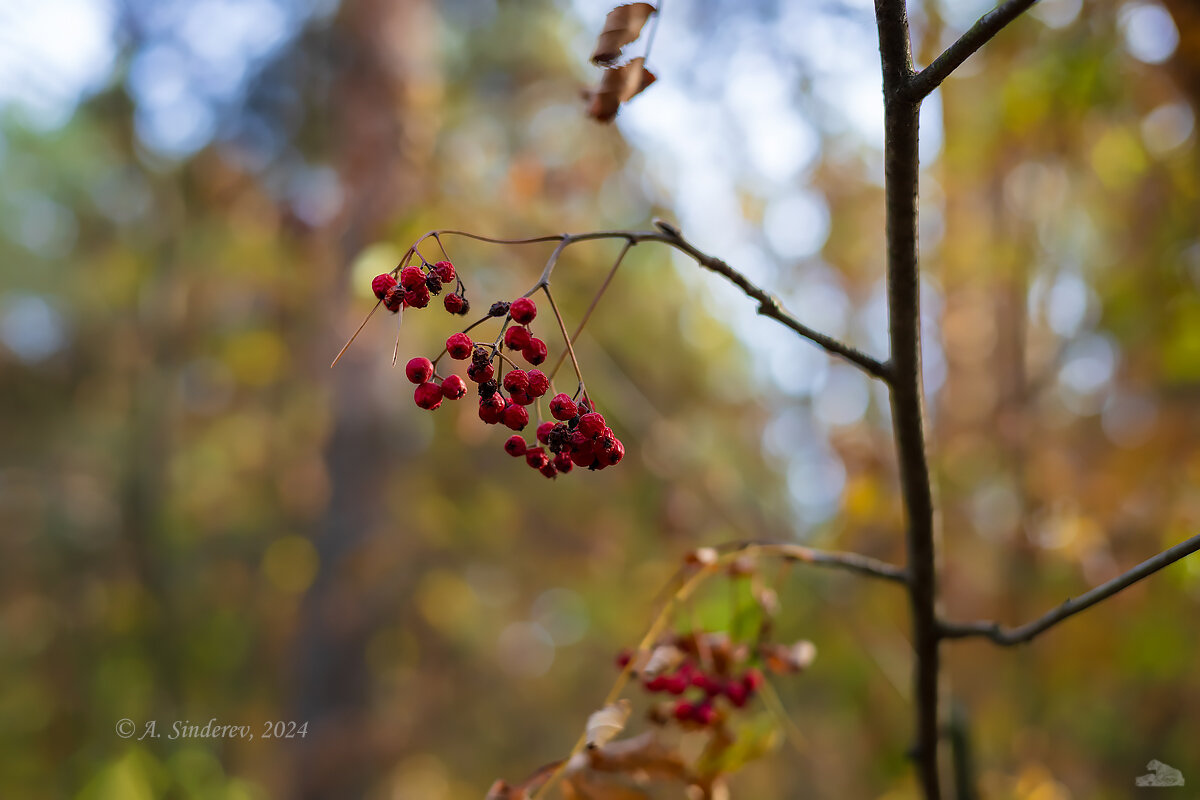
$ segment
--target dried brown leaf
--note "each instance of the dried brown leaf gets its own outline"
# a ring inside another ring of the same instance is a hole
[[[714,548],[708,547],[701,547],[688,553],[685,557],[685,563],[691,566],[705,566],[713,564],[718,560],[718,553]]]
[[[800,672],[806,669],[816,657],[816,647],[811,641],[802,640],[791,645],[772,644],[762,645],[760,652],[768,669],[777,674],[783,674]]]
[[[655,12],[655,7],[648,3],[639,2],[619,6],[610,11],[598,39],[591,59],[594,64],[602,66],[609,66],[619,57],[624,46],[636,40],[649,17]]]
[[[636,671],[639,676],[647,678],[652,678],[658,675],[672,670],[683,662],[686,658],[686,654],[679,648],[671,644],[658,645],[650,652],[643,665]]]
[[[602,747],[614,738],[623,730],[632,710],[632,706],[629,700],[623,698],[595,712],[589,717],[586,727],[586,741],[589,748]]]
[[[608,122],[615,118],[620,105],[635,96],[655,81],[655,76],[643,66],[644,59],[638,57],[621,66],[604,70],[600,86],[596,91],[585,93],[585,98],[590,101],[587,111],[588,116],[600,122]]]

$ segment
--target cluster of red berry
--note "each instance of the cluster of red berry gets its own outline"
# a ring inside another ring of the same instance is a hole
[[[480,420],[488,424],[502,424],[514,431],[523,431],[530,422],[529,406],[534,405],[551,390],[551,379],[536,367],[545,362],[549,351],[544,341],[534,336],[530,327],[537,315],[536,303],[526,296],[509,303],[495,302],[483,318],[447,339],[444,354],[457,361],[469,361],[465,376],[478,387]],[[553,420],[540,423],[536,430],[536,442],[529,443],[519,434],[509,437],[503,449],[514,457],[524,457],[527,464],[549,478],[571,471],[574,466],[597,470],[617,464],[624,457],[625,448],[586,396],[577,401],[565,393],[557,393],[547,403]],[[371,289],[388,309],[398,313],[404,307],[422,308],[451,281],[457,281],[457,291],[447,295],[443,304],[450,313],[463,314],[469,309],[462,283],[450,262],[444,261],[431,265],[403,267],[398,281],[391,273],[375,276]],[[413,395],[417,406],[431,411],[439,407],[443,399],[456,400],[466,395],[466,382],[456,374],[440,377],[436,371],[441,355],[433,360],[418,356],[406,363],[406,377],[417,386]],[[467,332],[490,318],[504,318],[500,336],[492,343],[473,341]],[[530,368],[519,368],[501,351],[519,352]]]
[[[667,694],[681,698],[668,708],[670,717],[685,725],[712,726],[722,721],[727,712],[720,707],[719,699],[737,709],[743,709],[764,683],[763,673],[757,667],[748,667],[737,674],[727,652],[716,652],[709,660],[712,665],[707,669],[694,657],[688,656],[672,670],[644,677],[641,682],[644,689],[653,694]],[[634,656],[629,651],[623,651],[616,660],[617,667],[624,669]],[[660,712],[651,716],[665,722],[666,715]],[[695,696],[688,698],[682,697],[690,691]]]

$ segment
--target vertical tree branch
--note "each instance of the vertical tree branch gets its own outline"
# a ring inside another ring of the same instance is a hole
[[[908,525],[907,548],[914,651],[914,697],[916,720],[914,754],[920,783],[927,800],[940,799],[938,760],[938,714],[939,634],[936,616],[936,580],[932,490],[925,451],[920,346],[920,303],[917,225],[919,101],[905,98],[913,73],[905,0],[875,0],[880,45],[885,107],[885,169],[887,276],[892,374],[891,399],[894,432]]]

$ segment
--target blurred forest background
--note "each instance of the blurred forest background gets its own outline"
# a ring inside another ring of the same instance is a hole
[[[585,120],[579,90],[597,78],[586,59],[608,3],[537,0],[0,0],[0,795],[17,798],[481,798],[494,777],[516,779],[566,752],[614,678],[613,653],[642,636],[656,593],[688,547],[750,537],[801,541],[903,561],[901,518],[886,396],[858,373],[761,318],[737,291],[651,244],[635,248],[580,345],[589,387],[630,452],[619,468],[550,482],[502,453],[503,434],[478,424],[472,402],[418,411],[402,371],[388,368],[395,327],[378,316],[335,371],[328,362],[373,302],[367,284],[425,230],[447,226],[503,237],[647,224],[657,214],[782,297],[803,321],[885,357],[880,74],[872,5],[865,0],[700,0],[668,2],[649,63],[660,79],[606,128]],[[1044,0],[972,59],[924,106],[921,228],[931,449],[945,533],[945,606],[952,618],[1022,622],[1200,528],[1200,174],[1194,116],[1200,99],[1200,15],[1190,0]],[[1190,558],[1021,649],[999,652],[981,641],[946,645],[950,697],[965,710],[984,797],[1125,798],[1148,760],[1160,759],[1200,782],[1199,560]],[[805,739],[734,778],[735,798],[910,797],[907,614],[895,587],[797,569],[780,585],[787,630],[815,641],[820,653],[810,672],[778,686]],[[477,305],[522,293],[538,274],[545,250],[447,241]],[[232,724],[309,721],[304,740],[122,741],[114,723],[213,719]],[[974,0],[912,2],[916,58],[924,64],[989,6]],[[617,249],[611,241],[572,248],[554,283],[569,320],[578,317]],[[449,326],[440,310],[407,317],[401,353],[433,352]]]

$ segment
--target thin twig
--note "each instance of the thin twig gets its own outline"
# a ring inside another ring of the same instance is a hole
[[[980,18],[966,32],[930,64],[909,80],[905,95],[911,101],[918,101],[931,93],[958,67],[1006,26],[1034,4],[1038,0],[1006,0]]]
[[[959,623],[939,621],[939,635],[945,639],[958,639],[972,637],[984,637],[999,645],[1010,646],[1027,642],[1043,632],[1072,616],[1114,595],[1131,585],[1200,549],[1200,533],[1148,559],[1132,569],[1076,598],[1070,599],[1055,609],[1032,621],[1016,628],[1004,628],[998,622],[990,621]]]
[[[584,399],[588,398],[579,364],[573,346],[571,338],[566,329],[565,323],[551,293],[548,285],[542,285],[542,289],[548,300],[564,341],[566,350],[570,358]]]
[[[612,281],[625,256],[634,245],[634,241],[626,241],[617,258],[588,307],[582,316],[578,325],[570,338],[571,343],[577,341],[595,309]],[[550,381],[554,378],[566,357],[566,350],[560,354],[554,366],[548,374]]]

